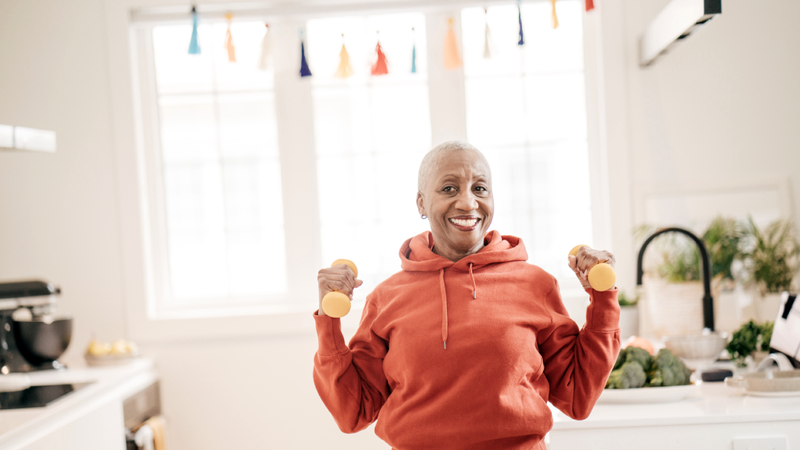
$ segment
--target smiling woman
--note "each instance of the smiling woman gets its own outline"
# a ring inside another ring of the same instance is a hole
[[[548,401],[572,418],[586,419],[602,391],[620,347],[617,288],[602,292],[593,290],[586,279],[586,270],[602,259],[613,265],[613,254],[582,247],[576,256],[569,256],[569,263],[592,301],[586,312],[586,324],[580,331],[565,309],[555,277],[530,263],[522,239],[488,230],[494,215],[491,168],[480,150],[465,142],[449,141],[434,148],[423,159],[419,171],[417,205],[419,213],[430,221],[430,230],[405,241],[400,250],[401,270],[377,286],[367,297],[360,324],[348,347],[344,342],[340,319],[327,316],[321,309],[314,314],[319,346],[314,361],[314,380],[319,395],[343,432],[357,432],[377,420],[375,433],[394,448],[473,448],[544,449],[543,437],[554,425]],[[318,271],[319,299],[335,290],[349,296],[363,283],[343,264]]]

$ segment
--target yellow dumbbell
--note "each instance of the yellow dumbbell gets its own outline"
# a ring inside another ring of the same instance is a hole
[[[589,269],[588,278],[590,284],[595,291],[606,291],[610,289],[615,285],[616,279],[616,274],[612,266],[606,263],[599,263]],[[579,251],[581,247],[591,248],[586,245],[577,245],[569,253],[570,256],[575,256]]]
[[[322,308],[326,315],[336,318],[339,318],[347,315],[350,310],[351,306],[350,298],[346,295],[337,291],[332,291],[324,296],[322,302]],[[346,259],[338,259],[332,263],[331,267],[342,264],[346,264],[357,278],[358,272],[356,265],[351,261]]]

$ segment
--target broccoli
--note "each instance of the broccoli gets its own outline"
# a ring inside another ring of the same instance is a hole
[[[651,356],[648,351],[638,347],[630,346],[626,348],[625,362],[633,362],[637,363],[642,366],[643,370],[646,372],[650,370],[651,366]]]
[[[626,349],[622,348],[624,349],[621,349],[618,355],[618,357],[614,365],[613,370],[619,369],[626,360]]]
[[[691,370],[677,357],[672,352],[667,349],[661,349],[653,360],[651,368],[648,374],[648,386],[656,387],[659,386],[671,386],[688,385],[690,382]]]
[[[636,362],[626,362],[618,369],[612,371],[607,381],[605,388],[608,389],[620,389],[639,388],[644,386],[647,379],[646,373],[645,372],[640,364]]]

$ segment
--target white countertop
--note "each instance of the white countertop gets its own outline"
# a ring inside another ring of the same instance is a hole
[[[800,420],[800,397],[769,398],[746,396],[741,389],[731,388],[722,383],[701,383],[696,392],[678,402],[641,404],[597,404],[588,418],[582,421],[573,420],[552,407],[554,422],[553,431],[576,429],[607,428],[670,425],[696,425],[700,424],[758,422]]]
[[[4,410],[0,410],[0,448],[5,449],[19,448],[30,443],[70,422],[85,413],[112,400],[122,400],[153,383],[157,378],[153,361],[145,358],[138,358],[123,365],[107,367],[87,367],[83,361],[67,362],[69,368],[63,371],[44,371],[29,374],[33,383],[52,384],[63,384],[92,383],[54,401],[45,407]]]

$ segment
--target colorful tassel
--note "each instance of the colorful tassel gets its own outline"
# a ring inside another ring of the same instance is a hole
[[[559,25],[558,19],[556,11],[556,1],[558,0],[551,0],[552,8],[552,23],[553,29],[558,29]]]
[[[198,20],[199,22],[197,11],[195,6],[193,6],[191,11],[193,23],[193,28],[189,47],[188,54],[201,54],[201,50],[198,41]]]
[[[491,36],[490,29],[488,23],[488,13],[487,9],[484,9],[485,15],[485,41],[483,59],[487,59],[491,58],[491,46],[490,42],[491,40]]]
[[[585,8],[587,12],[593,10],[594,8],[594,4],[593,0],[586,0],[585,4]]]
[[[344,34],[342,34],[342,45],[340,53],[340,62],[338,67],[333,77],[345,79],[349,77],[354,73],[349,60],[350,58],[345,46],[344,41]]]
[[[300,73],[301,77],[305,77],[312,76],[312,74],[310,70],[306,59],[304,45],[304,34],[301,30],[301,64]]]
[[[518,45],[522,46],[523,44],[524,46],[524,37],[522,21],[521,16],[521,0],[517,0],[518,11],[519,31],[519,38]]]
[[[371,75],[383,75],[388,74],[388,62],[386,56],[383,52],[379,40],[377,41],[376,48],[376,52],[377,58],[375,63],[371,69]]]
[[[271,40],[272,34],[269,29],[269,25],[265,23],[266,31],[261,44],[261,51],[258,63],[257,68],[261,70],[266,70],[270,67],[271,63]]]
[[[445,67],[448,69],[455,69],[461,67],[463,64],[458,49],[457,39],[456,38],[453,27],[453,20],[451,17],[448,21],[448,29],[445,41],[444,52]]]
[[[236,62],[235,49],[232,37],[231,30],[232,13],[228,12],[225,16],[227,20],[227,29],[225,37],[225,47],[227,51],[228,57],[229,62]]]
[[[411,73],[417,73],[416,62],[416,55],[415,34],[415,30],[412,26],[412,56],[411,69]]]

